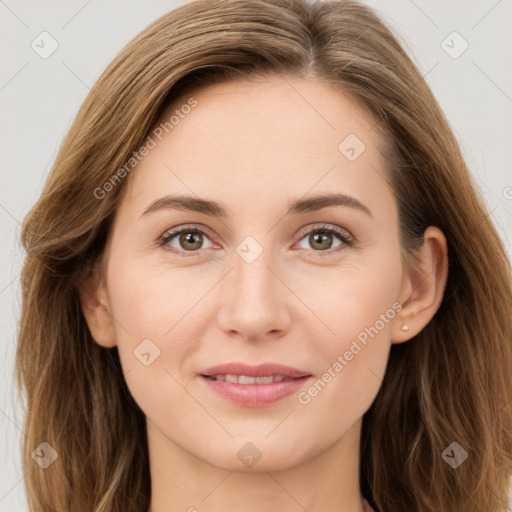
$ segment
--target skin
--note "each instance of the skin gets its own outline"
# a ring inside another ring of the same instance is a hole
[[[189,511],[223,512],[233,508],[253,512],[277,509],[283,512],[363,512],[359,481],[359,445],[362,418],[380,389],[392,343],[407,342],[426,326],[441,304],[447,277],[447,251],[445,235],[434,226],[426,229],[423,250],[414,273],[405,273],[400,257],[398,214],[394,193],[382,177],[386,173],[378,151],[373,119],[341,91],[314,78],[286,80],[275,76],[251,81],[216,84],[193,94],[198,103],[130,174],[105,252],[104,265],[81,289],[82,308],[95,342],[107,348],[117,345],[128,387],[147,419],[152,487],[150,512]],[[299,402],[297,393],[269,406],[252,408],[236,405],[211,392],[196,372],[207,367],[231,361],[251,363],[276,362],[308,371],[317,381],[358,336],[396,303],[403,306],[363,347],[307,405]],[[155,199],[178,192],[220,202],[230,214],[224,219],[186,210],[164,209],[141,215]],[[334,206],[307,213],[285,215],[289,201],[325,192],[338,192],[353,196],[370,209],[372,216],[350,206]],[[208,231],[199,242],[180,243],[179,235],[166,245],[181,251],[200,252],[193,256],[182,256],[157,245],[156,241],[172,228],[191,224]],[[308,232],[325,224],[342,228],[358,240],[351,247],[333,235],[317,245]],[[337,147],[348,134],[356,134],[366,148],[355,161],[349,161]],[[147,367],[133,353],[147,337],[160,349],[160,355]],[[235,251],[247,236],[253,237],[264,251],[250,264]],[[249,441],[261,452],[261,459],[250,468],[236,456]],[[185,95],[161,116],[165,120],[190,97]]]

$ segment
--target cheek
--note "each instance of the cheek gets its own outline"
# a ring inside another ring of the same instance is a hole
[[[134,260],[129,264],[112,266],[109,276],[110,298],[116,331],[118,351],[126,382],[132,396],[145,415],[158,422],[165,424],[177,420],[178,411],[191,410],[193,401],[180,384],[183,380],[181,370],[186,363],[190,354],[194,349],[197,337],[191,334],[187,313],[198,300],[199,292],[205,293],[206,285],[195,287],[197,294],[190,290],[176,272],[162,272],[157,268]],[[198,417],[197,420],[200,424],[199,412],[194,410]],[[189,294],[182,291],[189,290]]]
[[[201,332],[205,330],[202,311],[211,303],[212,297],[206,294],[219,278],[211,272],[199,271],[200,267],[191,267],[178,269],[152,263],[141,259],[134,258],[130,261],[120,259],[109,268],[109,301],[115,325],[119,354],[125,373],[133,370],[143,378],[151,378],[167,370],[181,380],[181,373],[186,371],[190,353],[196,349],[201,339]],[[150,362],[151,373],[146,371],[145,362]],[[163,380],[168,381],[170,375],[164,376]]]
[[[401,283],[401,266],[398,253],[392,252],[386,258],[381,252],[380,257],[371,254],[363,259],[355,257],[336,269],[329,269],[320,274],[303,277],[301,281],[302,297],[316,317],[315,323],[320,333],[328,341],[328,346],[335,350],[343,348],[362,333],[360,337],[363,341],[365,330],[377,324],[379,334],[388,335],[390,330],[390,321],[396,316],[397,301]]]
[[[391,326],[401,306],[396,300],[401,283],[401,266],[398,253],[390,252],[387,258],[375,258],[343,267],[315,283],[319,286],[303,288],[308,306],[322,321],[315,319],[314,324],[318,330],[316,337],[311,326],[309,337],[316,340],[314,348],[316,360],[323,362],[323,367],[318,369],[317,380],[299,399],[299,403],[306,405],[319,414],[326,406],[331,412],[333,420],[343,422],[363,414],[371,404],[379,389],[386,369],[391,343]]]
[[[111,291],[110,301],[112,305],[112,313],[121,323],[124,319],[126,330],[147,337],[152,336],[156,339],[162,339],[206,292],[211,284],[205,280],[205,275],[200,276],[191,268],[172,268],[168,265],[153,261],[149,258],[134,258],[130,260],[120,260],[118,265],[112,264],[109,276],[109,287]]]

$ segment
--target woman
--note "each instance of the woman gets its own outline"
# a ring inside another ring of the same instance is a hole
[[[23,303],[17,358],[18,384],[28,398],[23,460],[31,511],[219,511],[234,507],[244,510],[482,512],[504,510],[512,464],[512,288],[509,262],[446,120],[423,78],[387,27],[369,8],[353,1],[309,2],[302,0],[195,0],[159,18],[124,48],[92,88],[63,143],[40,199],[24,220],[22,238],[27,251],[22,277]]]

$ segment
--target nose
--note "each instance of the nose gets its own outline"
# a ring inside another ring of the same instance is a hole
[[[220,328],[231,337],[238,336],[247,340],[254,341],[270,337],[279,337],[288,331],[291,322],[290,305],[293,298],[293,294],[286,285],[284,277],[276,267],[274,260],[270,256],[270,251],[265,251],[254,261],[249,263],[237,254],[233,255],[233,268],[223,281],[223,287],[221,291],[223,300],[218,312],[218,323]]]

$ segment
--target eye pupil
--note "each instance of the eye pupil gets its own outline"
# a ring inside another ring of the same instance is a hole
[[[202,238],[201,233],[190,231],[183,233],[180,237],[180,243],[182,247],[190,249],[195,250],[199,249],[202,243]],[[192,247],[188,247],[185,245],[189,243],[193,244],[195,240],[196,245]]]
[[[332,234],[327,232],[320,232],[316,232],[310,236],[311,244],[312,247],[322,249],[328,249],[332,243]],[[331,241],[330,242],[329,247],[323,247],[321,246],[322,242],[324,242],[327,240]],[[320,245],[320,247],[314,247],[318,245]]]

